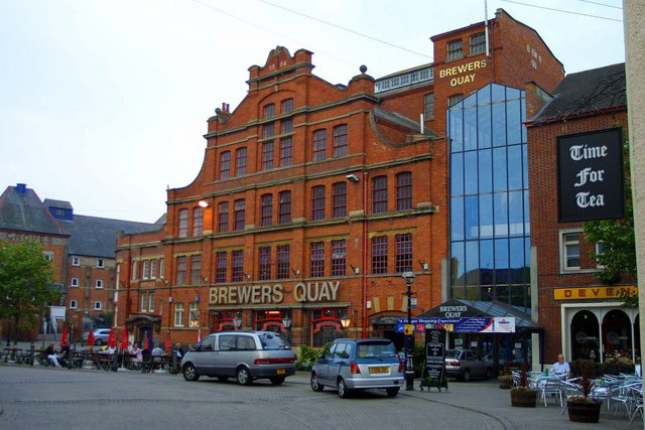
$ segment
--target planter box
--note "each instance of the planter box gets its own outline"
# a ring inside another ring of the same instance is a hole
[[[511,403],[513,407],[535,407],[537,398],[537,391],[533,390],[512,389],[511,392]]]
[[[576,422],[593,423],[598,423],[601,405],[601,402],[595,402],[591,401],[587,403],[585,402],[567,401],[568,412],[570,421]]]

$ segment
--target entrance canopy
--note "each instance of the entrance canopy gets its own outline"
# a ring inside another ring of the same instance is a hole
[[[529,315],[507,304],[496,301],[476,301],[461,299],[452,299],[412,319],[415,328],[422,330],[426,324],[442,325],[449,331],[460,333],[514,333],[519,331],[528,332],[536,332],[540,331],[539,327],[531,320]],[[397,330],[402,332],[407,319],[398,319],[397,324]]]

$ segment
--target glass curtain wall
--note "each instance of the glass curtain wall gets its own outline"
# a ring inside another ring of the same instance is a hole
[[[496,84],[489,84],[448,109],[447,117],[451,152],[450,164],[451,192],[451,288],[453,298],[475,300],[498,300],[515,306],[527,312],[530,308],[529,279],[530,249],[530,230],[526,130],[523,123],[526,119],[525,91]]]

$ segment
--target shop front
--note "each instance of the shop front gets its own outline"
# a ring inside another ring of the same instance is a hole
[[[148,339],[148,341],[153,340],[159,336],[161,327],[161,316],[157,315],[141,314],[131,314],[126,321],[126,326],[132,342],[137,343],[141,346],[145,345],[145,340]]]
[[[348,336],[348,330],[351,324],[350,303],[338,301],[340,286],[340,281],[321,281],[317,282],[300,282],[293,284],[252,285],[211,287],[209,293],[209,327],[212,332],[231,330],[266,330],[280,333],[294,345],[305,345],[319,347],[339,337]]]
[[[588,359],[601,363],[613,358],[622,357],[635,362],[640,355],[640,339],[639,316],[638,308],[626,306],[621,298],[627,295],[636,295],[638,291],[636,287],[630,286],[615,287],[600,286],[585,288],[563,288],[554,290],[554,299],[560,302],[561,320],[561,333],[562,349],[569,360]]]

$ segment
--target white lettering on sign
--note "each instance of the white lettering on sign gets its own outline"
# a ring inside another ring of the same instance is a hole
[[[585,159],[604,158],[607,154],[608,147],[604,145],[596,147],[588,147],[588,145],[572,145],[569,149],[571,158],[575,161],[579,161]]]
[[[593,195],[589,192],[580,192],[576,194],[576,202],[577,206],[581,208],[596,207],[604,206],[604,195],[602,194]]]
[[[587,167],[577,173],[578,181],[574,185],[575,187],[579,187],[584,185],[588,182],[603,182],[604,169],[602,170],[593,170],[589,167]]]

